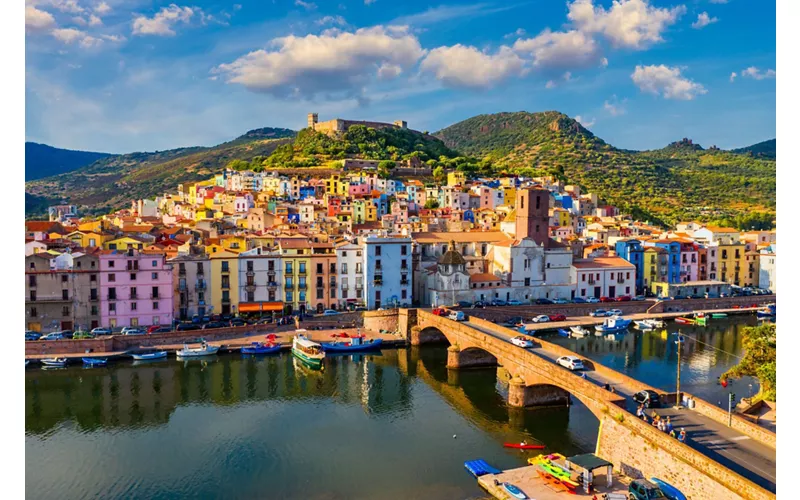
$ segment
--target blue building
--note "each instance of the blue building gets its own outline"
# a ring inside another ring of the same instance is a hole
[[[469,209],[463,211],[463,221],[468,222],[474,223],[475,221],[475,217],[473,211]]]
[[[314,198],[316,194],[315,192],[316,190],[314,186],[300,186],[299,191],[299,196],[301,200],[302,200],[308,197],[309,198]]]
[[[637,294],[644,293],[644,249],[640,240],[629,239],[627,240],[620,240],[616,242],[615,249],[616,255],[636,266],[636,283],[635,283]]]
[[[680,264],[681,246],[680,242],[667,240],[659,240],[652,243],[650,245],[665,249],[668,253],[668,272],[667,270],[668,283],[681,283],[680,270]]]

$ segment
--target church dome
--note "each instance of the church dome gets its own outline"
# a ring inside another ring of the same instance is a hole
[[[455,250],[455,244],[452,240],[449,245],[448,250],[439,258],[438,263],[440,265],[465,265],[466,261],[460,253]]]

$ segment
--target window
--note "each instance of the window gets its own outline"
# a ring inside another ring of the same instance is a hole
[[[613,280],[614,278],[614,274],[612,271],[610,274],[610,279]]]
[[[109,303],[109,313],[112,313],[116,312],[116,303]]]
[[[626,272],[626,279],[630,279],[630,272]]]
[[[202,302],[204,302],[205,298],[204,296],[204,292],[199,292],[198,295],[198,300]]]
[[[536,199],[536,209],[539,209],[540,207],[541,196],[537,196]],[[537,230],[538,232],[538,229]]]
[[[407,290],[403,289],[402,291],[401,289],[401,297],[402,299],[406,299],[407,297]]]
[[[324,289],[320,289],[317,289],[316,296],[317,299],[323,299],[324,293]]]
[[[98,298],[97,290],[96,288],[92,288],[90,291],[90,300],[97,300]]]
[[[380,256],[382,255],[381,251],[381,247],[380,245],[376,245],[375,250],[375,254],[376,256]]]
[[[37,315],[38,317],[38,312],[36,307],[32,307],[30,310],[30,316],[36,317]]]
[[[293,302],[293,294],[291,291],[287,291],[286,294],[285,302]]]
[[[62,316],[68,317],[69,315],[70,317],[70,307],[68,306],[63,306],[62,309]]]
[[[229,272],[229,262],[227,261],[222,261],[221,264],[221,271],[224,272]]]
[[[91,315],[93,316],[97,316],[98,314],[98,306],[94,305],[92,306],[91,307]]]
[[[402,259],[401,262],[401,269],[407,269],[407,261],[406,259]]]
[[[204,270],[203,263],[199,262],[197,264],[197,274],[204,274]]]
[[[582,274],[581,279],[582,277],[581,281],[585,282],[586,280],[586,275],[584,274]]]
[[[133,311],[137,310],[137,304],[136,302],[132,302],[131,305],[131,311]]]
[[[525,278],[524,281],[524,285],[526,286],[530,286],[530,278]]]
[[[322,274],[323,272],[323,264],[321,263],[317,263],[316,270],[316,271],[318,274]]]
[[[61,278],[61,282],[64,283],[68,282],[68,275],[64,274],[62,274]]]
[[[254,270],[254,262],[252,261],[247,261],[247,265],[246,268],[247,272],[253,272]]]
[[[152,274],[151,272],[151,279],[153,280],[157,280],[158,278],[158,274],[157,272],[153,272]]]
[[[130,280],[132,281],[136,280],[136,273],[130,273]]]
[[[299,265],[299,273],[305,273],[306,271],[306,267],[305,262],[301,262]]]
[[[342,274],[346,274],[348,272],[347,269],[347,263],[342,263],[341,272]]]
[[[347,251],[342,251],[342,257],[347,257]]]
[[[285,268],[285,273],[288,274],[292,274],[293,272],[292,268],[292,264],[291,262],[287,262]]]
[[[97,275],[95,274],[91,274],[90,277],[90,282],[96,282],[97,280]]]
[[[401,255],[405,256],[406,254],[407,256],[407,247],[406,245],[402,245],[401,248]]]
[[[524,196],[520,198],[520,209],[524,209],[524,204],[525,198]]]
[[[62,299],[65,300],[69,300],[69,295],[68,297],[69,291],[67,290],[62,290]]]
[[[335,263],[331,263],[330,266],[330,272],[331,274],[335,274],[336,272],[336,267]]]
[[[158,263],[157,265],[157,260],[153,260],[152,263],[152,267],[157,267]]]
[[[108,276],[108,281],[111,282],[115,282],[115,275],[114,273],[110,273]]]
[[[29,269],[35,270],[35,263],[33,262],[31,262],[29,267],[31,268]]]
[[[152,298],[158,298],[159,296],[159,288],[158,286],[154,286],[151,290],[151,294]]]
[[[115,262],[114,260],[110,260],[108,264],[109,264],[109,268],[114,268],[115,266]]]
[[[130,298],[133,299],[137,297],[137,292],[136,287],[131,287],[130,290]]]
[[[381,291],[375,291],[375,301],[378,302],[381,300]]]
[[[377,260],[375,261],[376,265],[376,271],[382,270],[382,267],[381,260]]]

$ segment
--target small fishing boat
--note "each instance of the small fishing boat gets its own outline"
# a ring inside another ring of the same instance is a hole
[[[645,320],[641,321],[634,321],[635,325],[636,328],[640,330],[652,330],[655,328],[652,324],[647,321],[649,320]]]
[[[591,331],[586,328],[582,326],[572,326],[574,327],[570,327],[570,331],[573,337],[580,338],[582,338],[591,334]]]
[[[203,341],[201,347],[197,348],[191,348],[187,345],[185,343],[183,349],[175,351],[178,358],[200,357],[214,355],[219,351],[220,347],[216,346],[212,346]]]
[[[695,320],[691,318],[679,317],[674,319],[674,321],[679,324],[695,324]]]
[[[42,364],[47,367],[65,367],[68,361],[67,358],[46,358],[41,360]]]
[[[140,361],[145,361],[152,360],[163,359],[167,357],[167,351],[154,351],[156,352],[136,353],[131,355],[133,360]]]
[[[711,316],[712,318],[717,319],[722,318],[726,318],[728,314],[724,313],[712,313]]]
[[[770,318],[775,316],[775,312],[768,309],[764,309],[766,310],[757,310],[756,314],[758,318]]]
[[[293,337],[292,354],[309,366],[315,368],[321,368],[325,353],[321,345],[308,339],[305,334],[306,330],[296,330],[302,333],[298,333]]]
[[[345,342],[325,342],[321,343],[322,349],[327,352],[346,352],[363,351],[379,349],[384,339],[372,339],[366,340],[364,335],[349,337],[349,341]]]
[[[651,477],[650,481],[656,485],[660,489],[667,499],[672,500],[686,500],[687,497],[679,490],[673,486],[655,477]]]
[[[595,326],[595,330],[602,333],[610,333],[621,332],[627,329],[632,321],[627,319],[624,319],[618,316],[613,316],[605,319],[603,323]]]
[[[241,353],[244,355],[259,355],[275,353],[280,351],[282,346],[279,344],[258,342],[254,342],[249,346],[243,346],[241,349]]]
[[[570,332],[562,328],[559,328],[557,331],[558,335],[564,337],[570,337]]]
[[[534,444],[520,443],[504,443],[504,447],[510,448],[523,449],[543,449],[546,447],[543,445]]]
[[[101,367],[106,366],[108,362],[108,358],[97,358],[83,357],[82,359],[84,366],[89,367]]]
[[[514,498],[523,499],[528,499],[529,497],[523,492],[513,484],[506,482],[501,483],[503,489],[510,495]]]

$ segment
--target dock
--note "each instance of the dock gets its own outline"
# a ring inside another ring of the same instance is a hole
[[[581,488],[576,489],[574,494],[569,492],[567,488],[540,475],[536,466],[530,465],[506,470],[499,474],[487,474],[478,478],[478,482],[481,487],[494,497],[501,500],[506,500],[512,498],[500,485],[496,485],[495,480],[499,483],[507,482],[514,485],[526,494],[529,498],[539,500],[556,500],[568,498],[579,497],[590,499],[596,494],[599,499],[604,494],[616,493],[622,495],[622,498],[627,498],[628,485],[621,475],[615,474],[611,488],[602,485],[597,485],[592,493],[588,494]],[[604,479],[595,483],[605,483]]]

